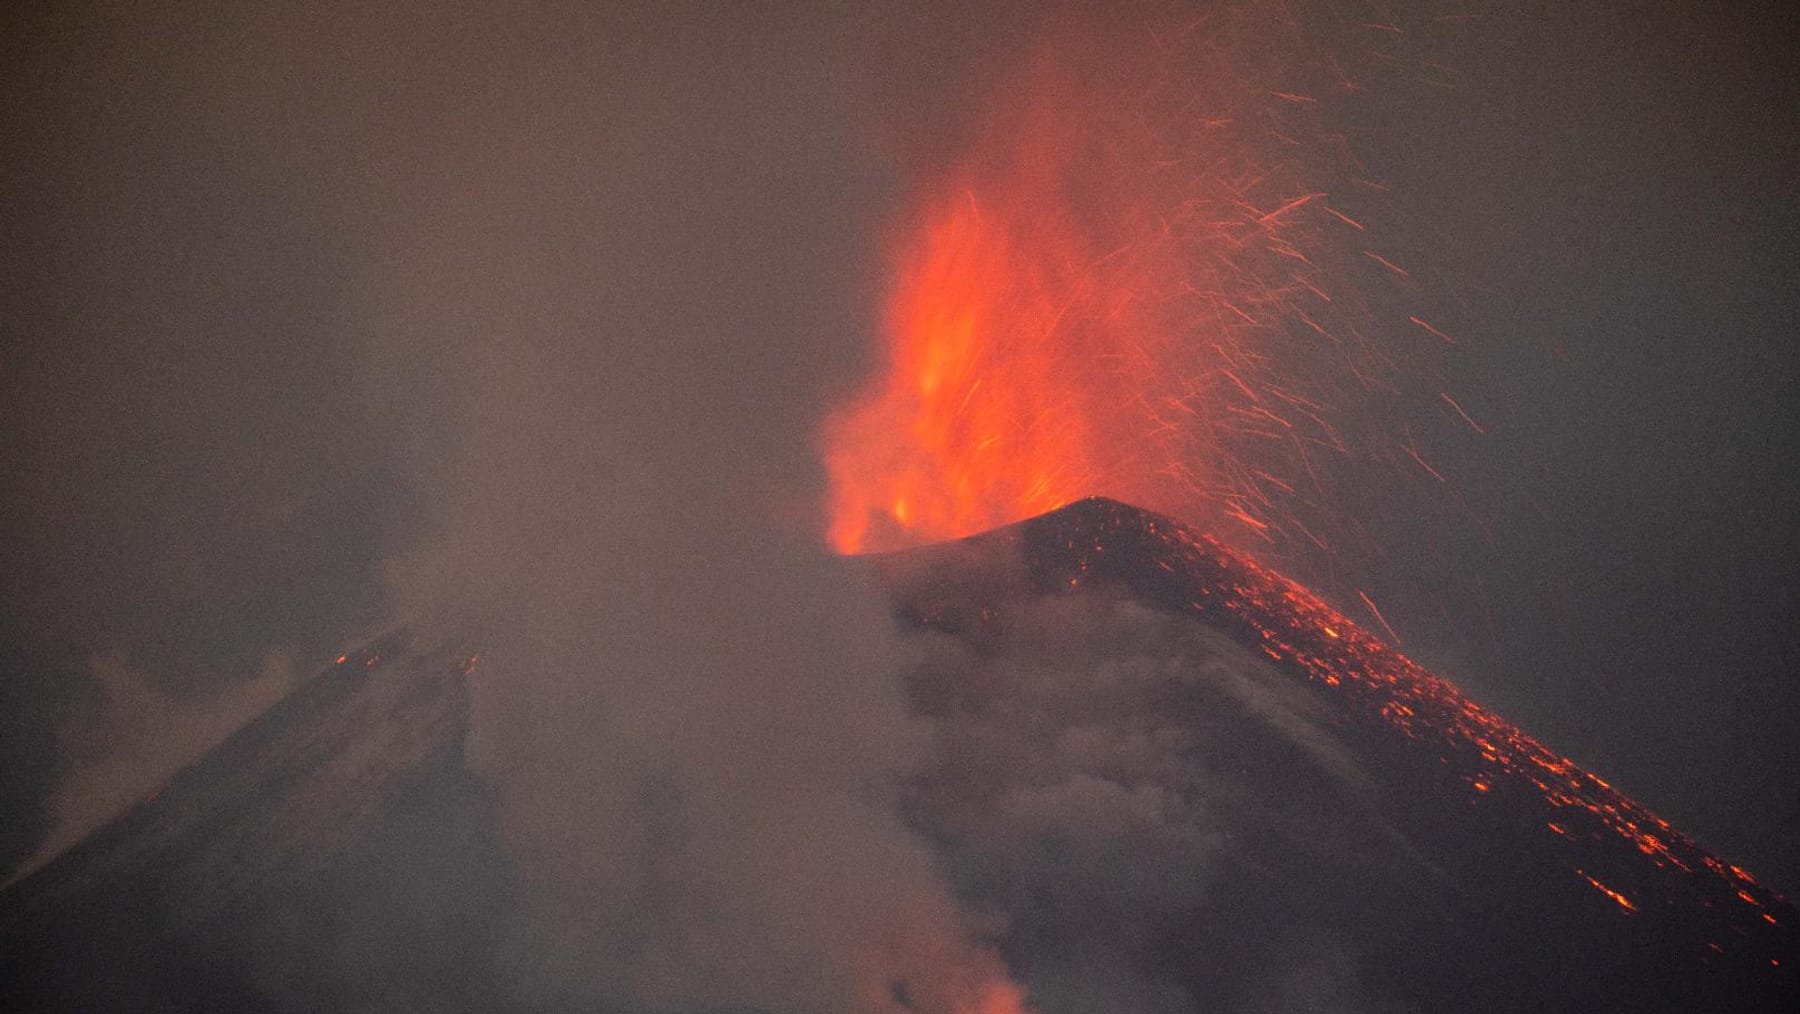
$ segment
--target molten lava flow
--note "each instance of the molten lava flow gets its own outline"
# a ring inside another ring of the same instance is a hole
[[[1332,459],[1347,459],[1372,406],[1394,401],[1396,373],[1429,357],[1400,346],[1442,347],[1441,330],[1403,323],[1379,348],[1365,337],[1370,292],[1412,284],[1400,253],[1373,249],[1364,215],[1319,181],[1331,175],[1354,206],[1358,181],[1342,142],[1320,126],[1326,99],[1354,89],[1335,63],[1325,72],[1275,5],[1248,4],[1187,24],[1116,28],[1083,24],[1050,40],[976,106],[974,139],[952,164],[922,180],[915,209],[899,223],[881,320],[885,369],[870,389],[827,421],[824,452],[832,484],[828,540],[841,552],[879,551],[961,536],[1044,512],[1083,496],[1104,493],[1185,515],[1223,518],[1257,539],[1291,538],[1322,546],[1331,522],[1308,517],[1327,503]],[[1408,444],[1407,470],[1427,460]],[[1427,408],[1451,411],[1433,390]]]
[[[931,215],[917,251],[903,267],[885,322],[893,343],[891,372],[879,394],[833,425],[829,462],[838,493],[829,539],[843,552],[889,547],[910,532],[927,539],[964,535],[1062,505],[1090,488],[1089,443],[1080,387],[1084,381],[1058,349],[1062,278],[1046,278],[1047,236],[1019,237],[997,212],[985,216],[974,192]]]

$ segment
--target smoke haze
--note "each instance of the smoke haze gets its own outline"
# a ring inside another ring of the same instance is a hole
[[[1008,1009],[1010,959],[1041,1010],[1180,1009],[1194,998],[1096,940],[1079,915],[1120,897],[1142,901],[1119,925],[1185,912],[1220,867],[1236,806],[1232,779],[1172,770],[1170,729],[1072,720],[1090,680],[1210,688],[1264,718],[1310,765],[1355,783],[1303,712],[1228,681],[1161,671],[1153,651],[1100,668],[1036,657],[1033,681],[940,644],[897,636],[865,574],[822,550],[817,425],[870,371],[886,227],[909,185],[962,144],[962,98],[1036,22],[1031,10],[789,4],[772,14],[723,5],[421,4],[403,11],[325,4],[17,5],[0,19],[6,149],[0,194],[6,368],[0,374],[5,510],[0,673],[0,867],[15,868],[174,769],[200,738],[122,735],[103,718],[123,685],[191,730],[264,693],[274,657],[304,672],[391,619],[481,643],[469,756],[495,792],[501,839],[524,884],[525,908],[504,930],[508,1000],[530,1010],[753,1005],[786,1011]],[[1356,487],[1343,500],[1395,553],[1369,586],[1398,627],[1472,668],[1442,667],[1582,758],[1620,759],[1621,783],[1672,819],[1793,869],[1792,624],[1793,536],[1772,534],[1794,504],[1792,363],[1759,325],[1794,320],[1792,299],[1744,309],[1727,266],[1672,287],[1654,235],[1633,247],[1619,292],[1671,292],[1668,331],[1699,335],[1719,305],[1750,319],[1698,386],[1667,384],[1668,364],[1713,346],[1667,341],[1654,356],[1580,354],[1606,313],[1533,310],[1576,284],[1527,289],[1496,326],[1536,335],[1525,370],[1505,350],[1464,367],[1467,386],[1519,396],[1486,420],[1531,438],[1500,446],[1500,546],[1480,544],[1466,517]],[[1711,577],[1683,590],[1685,569],[1643,559],[1669,526],[1598,530],[1655,492],[1636,484],[1646,414],[1665,434],[1696,418],[1746,437],[1720,467],[1704,441],[1656,441],[1678,481],[1653,517],[1748,513],[1770,530],[1723,524],[1681,558]],[[1772,239],[1728,248],[1771,301],[1793,247],[1794,179],[1783,160],[1767,178],[1664,165],[1669,214],[1715,221],[1699,192],[1768,214]],[[1242,1010],[1380,1006],[1347,944],[1298,934],[1260,941],[1291,976],[1229,983]],[[1011,682],[1057,737],[1040,744],[1021,725],[943,726],[919,700],[937,679]],[[1638,108],[1591,150],[1548,123],[1529,179],[1581,162],[1591,190],[1669,140],[1618,141],[1660,113]],[[1532,423],[1554,396],[1572,432],[1580,393],[1603,380],[1687,393],[1655,411],[1618,403],[1568,449]],[[1519,165],[1493,154],[1474,186],[1581,234],[1589,190],[1504,190]],[[1691,656],[1666,650],[1641,623],[1593,631],[1587,604],[1624,589],[1642,616],[1690,615]],[[1387,163],[1466,110],[1421,87],[1397,111]],[[1470,273],[1538,257],[1528,241],[1439,196],[1430,210],[1499,249]],[[1732,77],[1688,117],[1734,128],[1785,104]],[[1126,615],[1042,617],[1033,630],[1083,629],[1113,648],[1176,636]],[[1513,40],[1506,76],[1575,66],[1555,25]],[[1046,884],[1066,911],[1010,953],[1005,913]],[[920,795],[932,775],[968,769],[1019,782],[975,803]],[[1558,93],[1584,131],[1637,74],[1632,63],[1595,88]],[[1745,165],[1791,151],[1720,127]],[[1537,123],[1493,113],[1490,138],[1536,137]],[[1615,39],[1616,17],[1566,26],[1570,39]],[[1604,490],[1539,476],[1584,476],[1590,461],[1609,461]],[[1587,598],[1542,592],[1613,567]],[[1464,575],[1501,555],[1512,561],[1478,594]],[[1492,621],[1508,633],[1476,651],[1456,637]],[[1744,47],[1729,25],[1709,42],[1724,67]],[[1718,800],[1733,774],[1752,784],[1752,801]],[[1061,859],[1031,851],[1045,833],[1070,839]],[[1547,349],[1566,339],[1577,359],[1553,372]],[[1570,506],[1611,503],[1586,530]],[[1743,610],[1714,615],[1719,589]]]
[[[1360,980],[1355,949],[1320,923],[1306,892],[1269,876],[1266,857],[1300,855],[1305,867],[1384,882],[1437,875],[1414,861],[1404,839],[1371,812],[1367,780],[1315,698],[1218,632],[1131,602],[1092,594],[1009,605],[985,621],[1003,634],[977,646],[927,632],[909,683],[915,706],[931,722],[933,748],[905,795],[908,817],[938,842],[963,897],[1009,917],[1008,955],[1041,1011],[1399,1010]],[[1238,893],[1253,882],[1254,903]]]
[[[889,1008],[895,982],[921,1010],[1000,1002],[1009,986],[891,803],[913,737],[894,683],[897,654],[879,600],[818,547],[812,427],[862,356],[860,222],[880,205],[880,179],[851,160],[842,16],[802,8],[771,18],[716,12],[432,6],[379,16],[347,4],[338,9],[62,10],[33,26],[40,48],[42,107],[22,117],[46,157],[18,174],[49,203],[35,238],[71,263],[19,263],[46,280],[27,305],[40,329],[71,329],[76,348],[35,345],[46,378],[16,410],[36,539],[18,539],[26,579],[91,603],[92,616],[47,597],[29,626],[63,625],[69,645],[107,647],[190,696],[241,677],[270,633],[239,617],[258,607],[292,624],[307,663],[387,613],[449,636],[481,631],[471,761],[497,789],[502,838],[527,883],[514,999],[527,1006],[750,1004],[812,1011]],[[274,554],[284,539],[360,532],[369,542],[348,565],[339,542]],[[125,544],[66,559],[69,517]],[[151,780],[173,769],[132,737],[110,744]],[[134,283],[58,298],[80,276],[130,276]]]

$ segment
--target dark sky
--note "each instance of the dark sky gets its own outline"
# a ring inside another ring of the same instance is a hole
[[[1536,734],[1617,782],[1708,844],[1793,890],[1800,886],[1800,745],[1790,733],[1800,715],[1800,629],[1791,622],[1800,572],[1800,342],[1800,291],[1793,266],[1800,255],[1800,79],[1792,65],[1800,22],[1789,7],[1747,5],[1494,5],[1443,43],[1456,90],[1422,89],[1370,107],[1371,171],[1391,182],[1403,215],[1445,256],[1445,274],[1460,287],[1479,347],[1447,361],[1449,377],[1489,436],[1438,447],[1468,481],[1473,509],[1489,529],[1425,519],[1390,501],[1364,507],[1393,557],[1372,591],[1412,651]]]
[[[808,541],[819,483],[812,429],[871,364],[881,233],[912,167],[892,164],[882,129],[953,123],[968,61],[1029,36],[1029,14],[891,5],[759,15],[680,6],[431,5],[376,17],[355,6],[21,4],[0,25],[5,110],[0,212],[4,512],[0,710],[0,861],[22,861],[50,825],[57,778],[117,750],[154,751],[154,735],[108,744],[99,657],[123,658],[176,714],[278,664],[302,670],[390,615],[508,614],[595,595],[655,631],[671,601],[718,612],[733,649],[754,642],[757,612],[667,576],[677,566],[744,575]],[[1799,17],[1789,5],[1398,4],[1453,88],[1396,77],[1359,104],[1342,127],[1462,309],[1469,345],[1447,361],[1448,380],[1489,433],[1437,449],[1472,510],[1373,484],[1342,495],[1388,555],[1352,578],[1378,601],[1409,652],[1720,851],[1792,891],[1800,882],[1800,635],[1797,631],[1800,263]]]

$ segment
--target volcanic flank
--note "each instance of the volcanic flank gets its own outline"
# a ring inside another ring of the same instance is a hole
[[[1785,1010],[1796,994],[1796,911],[1745,871],[1710,854],[1662,820],[1360,629],[1300,587],[1180,524],[1110,500],[1090,499],[986,535],[878,558],[902,621],[943,646],[911,677],[914,704],[939,730],[939,760],[910,786],[908,817],[939,844],[965,895],[1009,917],[1008,961],[1048,1010],[1123,1003],[1141,1009],[1284,1009],[1314,1003],[1435,1010]],[[1316,962],[1323,947],[1343,969],[1292,973],[1312,986],[1246,970]]]
[[[492,921],[509,881],[492,834],[486,794],[463,769],[463,742],[468,723],[468,653],[420,647],[400,632],[346,654],[131,809],[0,893],[0,1008],[23,1011],[336,1010],[487,1008],[478,956],[493,947]]]

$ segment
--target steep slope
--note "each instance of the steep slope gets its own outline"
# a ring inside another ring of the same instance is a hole
[[[911,816],[964,873],[964,891],[1010,917],[1016,966],[1065,967],[1043,956],[1097,945],[1072,916],[1070,936],[1036,934],[1061,898],[1055,863],[1029,873],[1043,843],[996,843],[993,828],[1024,799],[1072,791],[1069,771],[1035,781],[1028,762],[1093,731],[1096,713],[1180,760],[1181,771],[1082,772],[1090,802],[1102,786],[1123,798],[1151,798],[1164,833],[1184,806],[1187,839],[1216,835],[1207,882],[1176,910],[1157,908],[1154,928],[1124,919],[1138,937],[1135,971],[1198,998],[1250,988],[1218,966],[1272,958],[1243,940],[1282,922],[1315,927],[1356,954],[1366,996],[1435,1010],[1781,1010],[1796,997],[1797,912],[1745,871],[1714,856],[1652,813],[1368,634],[1297,585],[1181,524],[1114,502],[1094,498],[983,536],[879,558],[902,620],[963,652],[926,662],[911,680],[916,705],[939,729],[940,763],[914,783]],[[1039,823],[1035,832],[1066,853],[1094,822]],[[970,745],[1024,739],[1005,766]],[[1078,693],[1047,684],[1088,678]],[[1135,848],[1128,833],[1107,854]]]
[[[343,657],[174,778],[151,797],[0,894],[0,1006],[16,1010],[101,1010],[108,1011],[384,1009],[418,1005],[440,990],[466,1006],[487,940],[483,914],[496,910],[505,878],[483,792],[463,772],[462,746],[468,720],[467,653],[418,650],[402,633]]]

